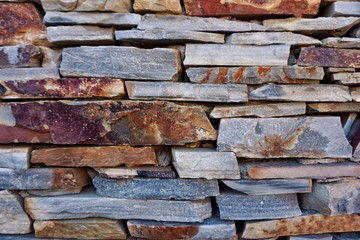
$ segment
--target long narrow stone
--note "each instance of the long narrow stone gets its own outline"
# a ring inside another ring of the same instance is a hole
[[[292,236],[288,237],[288,240],[333,240],[333,235],[329,234],[317,234],[315,235],[306,235],[296,236]]]
[[[334,73],[330,75],[330,79],[336,83],[340,84],[349,85],[353,85],[360,84],[360,72],[354,72],[350,73]]]
[[[268,66],[287,65],[290,52],[290,45],[277,45],[261,46],[239,45],[217,44],[187,44],[186,47],[184,66],[189,66],[259,66]]]
[[[14,46],[4,46],[0,47],[0,69],[3,68],[18,68],[25,67],[23,68],[30,67],[41,67],[41,63],[42,59],[43,56],[41,51],[38,47],[31,45],[18,45]]]
[[[352,113],[347,113],[342,115],[341,118],[341,120],[344,132],[346,136],[348,136],[350,132],[351,128],[355,121],[355,118],[356,120],[358,114],[355,112],[350,112]]]
[[[346,233],[341,233],[333,234],[333,240],[356,240],[360,238],[360,233],[358,232],[350,232]]]
[[[330,37],[322,40],[322,45],[327,47],[344,48],[360,48],[360,39],[358,38],[352,38],[346,37],[338,38]]]
[[[167,1],[159,0],[135,0],[133,6],[135,12],[138,13],[150,13],[148,12],[157,13],[180,14],[182,13],[182,8],[180,2],[180,0],[165,0]]]
[[[219,151],[233,151],[238,157],[253,158],[280,158],[284,157],[311,158],[347,158],[351,157],[352,148],[348,142],[344,134],[339,117],[297,117],[295,118],[244,118],[222,119],[220,123],[218,140],[217,142]]]
[[[115,0],[117,1],[112,0],[108,1],[109,0],[98,0],[94,1],[90,0],[70,0],[66,1],[52,0],[41,0],[41,3],[45,11],[74,11],[79,12],[83,11],[88,12],[106,12],[110,11],[111,12],[126,13],[131,12],[132,6],[132,0]]]
[[[340,112],[338,113],[355,112],[360,112],[360,103],[352,102],[349,102],[345,103],[311,103],[307,104],[307,112],[310,113],[319,113],[317,112],[325,113]]]
[[[327,17],[331,17],[350,16],[355,16],[359,17],[360,15],[360,2],[345,2],[339,1],[333,3],[324,10],[323,11],[321,15]]]
[[[223,85],[217,84],[193,84],[189,83],[157,82],[144,82],[126,81],[126,86],[127,92],[130,99],[141,100],[170,100],[174,101],[217,102],[248,102],[248,91],[246,85],[232,84]]]
[[[30,165],[30,153],[32,148],[29,146],[0,146],[0,168],[24,169],[28,169]]]
[[[211,202],[209,198],[203,200],[191,201],[159,200],[123,199],[104,197],[98,196],[92,191],[83,191],[81,194],[52,197],[26,197],[24,203],[26,211],[30,215],[32,219],[37,220],[68,219],[80,218],[99,217],[114,219],[133,219],[146,220],[167,221],[190,222],[201,222],[205,219],[210,217],[212,213]]]
[[[347,72],[355,72],[355,68],[348,67],[348,68],[331,67],[326,67],[328,68],[325,68],[325,73],[328,74],[336,73]]]
[[[77,194],[81,192],[82,188],[83,187],[77,187],[73,188],[59,189],[41,190],[27,190],[26,192],[26,196],[30,195],[39,196],[57,196],[62,195]]]
[[[66,77],[110,77],[141,80],[175,81],[179,79],[181,74],[181,62],[179,50],[174,49],[162,49],[158,48],[152,49],[143,49],[132,47],[106,46],[93,47],[85,47],[71,48],[64,49],[62,56],[62,61],[60,69],[61,74]]]
[[[58,79],[60,78],[59,71],[57,68],[18,68],[14,69],[0,69],[0,82],[5,81],[24,81],[36,79],[38,80],[43,79],[49,78],[54,79]],[[4,91],[2,87],[0,87],[0,92]]]
[[[176,174],[175,173],[172,169],[171,167],[160,167],[148,166],[144,166],[142,167],[130,167],[132,168],[127,167],[105,168],[98,168],[94,169],[99,173],[99,176],[106,178],[116,179],[131,178],[137,177],[150,178],[176,178]]]
[[[353,101],[358,102],[360,102],[360,87],[352,87],[350,91]]]
[[[265,195],[255,196],[244,195],[234,191],[225,191],[220,194],[221,195],[216,197],[216,202],[219,207],[220,215],[220,219],[231,220],[245,220],[268,219],[273,219],[286,218],[293,217],[301,215],[301,211],[299,207],[297,198],[296,194]]]

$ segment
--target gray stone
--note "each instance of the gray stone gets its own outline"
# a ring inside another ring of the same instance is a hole
[[[61,75],[69,77],[87,77],[91,76],[96,77],[112,77],[128,79],[143,80],[175,81],[178,80],[181,74],[181,63],[179,51],[174,49],[141,49],[133,47],[102,46],[98,47],[89,47],[67,48],[63,50],[63,58],[60,69]]]
[[[30,190],[26,191],[27,195],[42,196],[55,196],[66,195],[77,194],[81,192],[82,188],[83,187],[78,187],[76,188],[59,189],[43,190]]]
[[[358,114],[356,113],[346,113],[341,116],[341,120],[343,128],[343,130],[346,136],[348,136],[350,132],[351,128],[355,121],[355,118],[356,120]]]
[[[287,239],[290,240],[333,240],[333,236],[330,234],[319,234],[317,235],[307,235],[295,236],[291,236]]]
[[[31,45],[18,45],[14,46],[4,46],[0,47],[0,69],[3,68],[19,68],[24,67],[22,68],[31,67],[39,67],[41,66],[42,56],[43,58],[42,53],[38,47]]]
[[[14,127],[16,125],[16,121],[15,117],[12,112],[11,106],[7,105],[0,105],[0,125],[11,127]]]
[[[99,174],[101,177],[115,179],[132,178],[136,177],[157,178],[176,178],[176,174],[175,173],[172,169],[171,167],[161,167],[147,166],[144,166],[140,167],[127,167],[105,168],[97,168],[95,169]]]
[[[333,3],[325,9],[323,11],[321,15],[321,16],[328,17],[352,16],[356,17],[355,16],[359,17],[360,15],[360,2],[345,2],[339,1]]]
[[[217,84],[200,84],[165,82],[141,82],[127,81],[125,84],[129,98],[137,100],[161,100],[184,101],[207,102],[248,102],[248,91],[246,85],[232,84],[223,85]]]
[[[0,146],[0,168],[24,169],[28,169],[30,165],[30,153],[32,148],[28,146]]]
[[[360,84],[360,72],[354,72],[350,73],[334,73],[330,75],[330,79],[336,83],[340,84],[349,85],[353,85]]]
[[[360,232],[351,232],[347,233],[343,233],[333,234],[333,239],[336,240],[356,240],[360,239]]]
[[[355,38],[359,38],[360,36],[360,24],[356,26],[349,32],[349,36]]]
[[[360,39],[358,38],[354,38],[344,37],[340,38],[330,37],[322,40],[322,45],[327,47],[344,48],[360,48]]]
[[[360,87],[352,87],[350,92],[352,97],[353,101],[358,102],[360,102]]]
[[[15,69],[0,69],[0,81],[6,80],[6,81],[27,80],[31,80],[35,79],[37,80],[49,78],[53,78],[57,79],[60,78],[59,72],[57,68],[17,68]]]
[[[216,180],[194,179],[171,179],[149,178],[118,179],[108,179],[97,176],[93,180],[93,184],[96,189],[96,193],[101,196],[112,197],[127,199],[157,199],[196,200],[200,200],[210,196],[219,196],[219,187]]]
[[[352,156],[352,148],[348,142],[343,132],[339,117],[297,117],[295,118],[262,118],[258,119],[244,118],[222,119],[220,123],[218,140],[217,142],[219,151],[233,151],[238,157],[255,158],[280,158],[284,157],[323,158],[329,157],[334,158],[348,158]]]
[[[345,72],[355,72],[355,68],[347,67],[349,68],[343,67],[344,68],[336,67],[328,67],[326,68],[325,69],[325,73],[328,74],[334,73]]]
[[[307,112],[310,113],[332,113],[334,112],[339,113],[356,112],[360,112],[360,103],[352,102],[348,102],[344,103],[311,103],[307,104]]]

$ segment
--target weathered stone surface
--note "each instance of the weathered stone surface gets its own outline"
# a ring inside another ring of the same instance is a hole
[[[353,113],[350,113],[342,114],[341,119],[342,124],[345,135],[348,136],[350,132],[351,128],[354,123],[356,118],[357,118],[357,113],[351,112]]]
[[[68,48],[64,49],[62,57],[63,58],[60,69],[61,75],[68,77],[111,77],[140,80],[154,80],[175,81],[179,79],[181,74],[181,61],[179,51],[174,49],[161,49],[157,48],[153,49],[143,49],[132,47],[104,46],[93,47],[84,47],[72,48]]]
[[[179,0],[135,0],[134,3],[133,7],[135,12],[138,13],[147,13],[149,12],[158,13],[182,14],[182,8]]]
[[[90,183],[90,179],[85,169],[77,168],[32,168],[24,170],[22,169],[16,169],[0,168],[0,189],[20,190],[35,189],[53,189],[72,188],[84,186]]]
[[[146,220],[167,221],[190,222],[201,222],[205,219],[211,217],[211,202],[209,198],[203,200],[189,201],[161,200],[121,199],[97,196],[94,191],[83,191],[81,194],[52,197],[27,197],[24,203],[26,211],[30,215],[32,219],[38,220],[67,219],[95,217],[103,217],[113,219],[135,219]]]
[[[60,65],[61,61],[62,49],[55,49],[47,47],[41,46],[39,47],[43,55],[42,67],[45,68],[58,68]]]
[[[158,199],[197,200],[205,199],[207,197],[219,195],[219,188],[217,180],[193,179],[171,179],[149,178],[118,179],[109,179],[96,176],[93,180],[93,184],[96,189],[96,193],[101,196],[112,197],[127,199]]]
[[[233,151],[238,157],[255,158],[276,158],[289,157],[320,158],[330,157],[333,158],[346,158],[351,157],[352,148],[349,144],[343,132],[339,117],[299,117],[295,118],[261,118],[257,119],[245,118],[221,119],[219,130],[218,145],[218,151]]]
[[[32,147],[26,146],[13,146],[9,145],[11,146],[0,146],[0,168],[24,169],[28,169],[30,164],[29,163],[31,148]]]
[[[308,67],[286,66],[265,67],[230,67],[210,68],[204,67],[187,69],[186,72],[191,82],[198,83],[211,83],[215,84],[232,83],[254,84],[269,83],[289,83],[293,84],[298,83],[306,83],[310,80],[322,80],[324,77],[324,72],[323,68],[317,67]]]
[[[339,113],[346,112],[360,112],[360,103],[352,102],[349,102],[345,103],[311,103],[307,104],[307,112],[310,113],[327,112],[325,113],[337,112],[341,112]]]
[[[349,85],[360,84],[360,72],[353,72],[351,73],[334,73],[330,75],[330,79],[336,83],[347,85]]]
[[[32,232],[32,222],[26,213],[23,208],[23,203],[22,199],[16,192],[12,191],[8,191],[4,190],[5,191],[0,191],[0,234],[24,234]]]
[[[137,28],[146,30],[151,29],[161,29],[181,31],[192,31],[215,32],[220,32],[224,33],[229,32],[237,32],[260,31],[264,31],[268,28],[256,23],[237,21],[232,21],[223,19],[213,18],[207,18],[184,16],[161,15],[145,14],[142,18]]]
[[[340,38],[330,37],[322,40],[322,45],[327,47],[344,48],[360,48],[360,39],[358,38],[354,38],[344,37]]]
[[[290,45],[280,45],[258,46],[240,45],[218,44],[187,44],[186,47],[184,66],[189,66],[259,66],[268,66],[287,65],[290,52]]]
[[[252,100],[279,101],[289,101],[312,102],[344,102],[351,101],[352,99],[349,92],[349,88],[346,86],[330,84],[322,84],[317,85],[313,84],[291,85],[272,85],[264,85],[249,91],[249,99]]]
[[[360,25],[355,26],[349,33],[349,36],[356,38],[359,38],[360,36]]]
[[[107,146],[105,147],[69,147],[49,148],[33,150],[31,154],[31,161],[33,164],[42,163],[48,166],[80,167],[114,167],[122,165],[134,166],[139,165],[155,165],[157,163],[154,147],[141,147],[137,148],[129,146]]]
[[[352,87],[350,91],[353,101],[358,102],[360,102],[360,87]]]
[[[24,81],[36,79],[42,79],[51,78],[56,79],[60,78],[59,72],[57,68],[17,68],[15,69],[0,69],[0,81]],[[2,93],[4,91],[3,88],[0,88],[0,92]]]
[[[220,215],[220,219],[237,220],[245,220],[268,219],[288,218],[301,215],[301,211],[299,207],[297,198],[296,194],[267,195],[252,196],[241,194],[237,192],[233,191],[223,191],[220,195],[216,197],[216,202],[219,207]]]
[[[333,234],[333,239],[336,240],[356,240],[360,238],[360,233],[358,232],[350,232],[348,233],[341,233]]]
[[[77,194],[81,192],[82,188],[83,187],[77,187],[75,188],[58,189],[44,190],[30,190],[26,191],[27,195],[42,196],[57,196],[62,195]]]
[[[142,167],[130,167],[132,168],[127,167],[105,168],[98,168],[94,169],[99,173],[99,176],[106,178],[116,179],[131,178],[137,177],[154,178],[176,178],[176,174],[175,173],[172,169],[171,167],[158,167],[148,166],[144,166]]]
[[[127,224],[130,234],[135,237],[149,239],[213,239],[232,240],[237,239],[236,234],[236,229],[234,221],[221,220],[217,217],[213,217],[205,220],[201,223],[196,223],[188,224],[184,223],[168,222],[147,221],[135,220],[129,220]]]
[[[299,163],[304,164],[321,164],[334,163],[343,162],[347,160],[343,158],[319,158],[315,159],[303,158],[298,158],[295,160]]]
[[[266,117],[289,116],[297,115],[301,115],[305,114],[306,110],[306,103],[266,103],[262,104],[250,103],[252,104],[240,105],[216,105],[210,114],[210,118],[227,118],[247,116]]]
[[[333,236],[330,234],[320,234],[318,235],[306,235],[296,236],[292,236],[288,237],[288,240],[333,240]]]
[[[355,68],[345,68],[331,67],[327,67],[329,68],[325,68],[325,73],[328,74],[334,73],[345,72],[355,72]]]
[[[7,68],[28,67],[40,67],[41,65],[42,55],[40,50],[38,47],[31,45],[19,45],[15,46],[6,46],[0,47],[0,68]]]
[[[301,66],[311,66],[334,67],[347,67],[360,68],[360,50],[348,49],[326,48],[319,47],[315,48],[311,47],[307,47],[301,49],[300,55],[296,63]]]
[[[92,11],[98,11],[96,12],[108,11],[121,13],[125,13],[130,12],[132,8],[132,4],[131,0],[95,0],[97,1],[91,0],[41,0],[42,5],[45,11],[87,11],[85,12]]]
[[[173,146],[172,151],[173,161],[173,165],[178,174],[180,178],[195,178],[218,179],[240,179],[240,174],[239,169],[237,164],[237,160],[234,153],[228,152],[218,152],[213,149],[199,148],[174,148]]]
[[[183,101],[208,102],[248,102],[248,90],[246,85],[232,84],[223,85],[217,84],[194,84],[190,83],[158,82],[144,82],[126,81],[126,86],[127,92],[130,99],[141,100],[160,100]]]
[[[350,16],[360,16],[360,2],[345,2],[339,1],[333,3],[324,10],[323,11],[321,15],[327,17],[331,17]]]
[[[126,239],[127,235],[126,225],[123,222],[116,220],[96,218],[89,218],[87,219],[56,220],[42,221],[35,221],[34,226],[35,234],[37,238],[65,238],[88,239]]]
[[[355,214],[350,215],[330,216],[326,216],[319,214],[310,214],[306,215],[292,218],[277,220],[271,220],[255,222],[245,222],[245,225],[242,237],[248,239],[255,239],[275,237],[293,235],[316,234],[326,233],[345,232],[359,231],[360,220],[360,216]]]

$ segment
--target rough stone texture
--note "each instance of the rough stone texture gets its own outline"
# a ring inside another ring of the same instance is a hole
[[[315,48],[311,47],[307,47],[301,49],[300,55],[296,63],[301,66],[311,66],[334,67],[347,67],[360,68],[360,50],[348,49],[326,48],[319,47]]]
[[[345,72],[355,72],[355,68],[344,68],[332,67],[329,67],[325,68],[325,73],[328,74],[334,73]]]
[[[0,146],[0,168],[24,169],[28,169],[30,164],[29,163],[31,148],[32,147],[26,146],[15,146],[9,145],[11,146]]]
[[[16,192],[3,190],[4,191],[0,191],[0,234],[24,234],[32,232],[32,221],[25,212],[23,208],[23,200]]]
[[[49,78],[56,79],[60,78],[59,72],[57,68],[20,68],[12,69],[8,68],[10,69],[0,69],[0,80],[1,82],[6,81],[24,81],[36,79],[39,80]],[[1,93],[5,90],[2,88],[0,88],[0,93]]]
[[[360,102],[360,87],[352,87],[350,92],[353,99],[353,101],[358,102]]]
[[[352,38],[346,37],[338,38],[330,37],[322,40],[322,45],[327,47],[344,48],[360,48],[360,39],[358,38]]]
[[[259,66],[268,66],[287,65],[290,52],[290,45],[280,45],[258,46],[241,45],[219,44],[187,44],[186,47],[184,66],[189,66]]]
[[[95,0],[97,1],[89,0],[41,0],[42,5],[45,11],[78,11],[76,12],[84,11],[88,12],[89,11],[109,11],[121,13],[125,13],[130,12],[132,8],[132,4],[131,0]]]
[[[300,85],[264,85],[249,91],[249,99],[252,100],[279,101],[289,101],[312,102],[344,102],[351,101],[352,99],[349,92],[349,88],[346,86],[330,84],[317,84],[319,85],[311,84],[304,84]]]
[[[83,187],[77,187],[75,188],[58,189],[44,190],[30,190],[26,191],[26,195],[43,196],[57,196],[62,195],[77,194],[81,192],[82,188]]]
[[[336,83],[341,84],[347,85],[351,85],[360,84],[360,72],[354,72],[350,73],[334,73],[330,75],[330,79]]]
[[[239,169],[237,164],[237,160],[234,153],[228,152],[218,152],[213,149],[199,148],[172,148],[173,165],[178,174],[180,178],[195,178],[218,179],[240,179],[240,174]]]
[[[32,151],[31,157],[31,161],[33,164],[42,163],[48,166],[82,167],[114,167],[122,165],[132,166],[141,165],[153,165],[157,164],[155,152],[153,147],[143,147],[137,148],[129,146],[108,146],[104,147],[67,147],[51,148],[39,149]]]
[[[295,118],[264,118],[256,119],[246,118],[222,119],[219,126],[218,151],[234,151],[238,157],[255,158],[279,158],[286,157],[323,158],[327,157],[338,158],[347,158],[351,157],[352,148],[348,142],[343,132],[339,117],[299,117]]]
[[[333,3],[324,10],[323,11],[321,15],[326,17],[330,17],[349,16],[356,16],[360,17],[360,2],[345,2],[339,1]]]
[[[233,191],[225,191],[220,194],[221,195],[216,197],[216,202],[219,207],[220,215],[220,219],[237,220],[245,220],[268,219],[288,218],[301,215],[301,211],[299,207],[297,198],[296,194],[267,195],[253,196],[246,195]]]
[[[356,38],[359,38],[360,36],[360,25],[355,26],[349,33],[349,36]]]
[[[20,190],[35,189],[53,189],[72,188],[84,186],[90,184],[90,179],[85,169],[77,168],[32,168],[24,170],[22,169],[16,169],[0,168],[0,189]]]
[[[186,72],[192,83],[209,83],[213,84],[234,83],[252,84],[273,83],[289,83],[293,84],[298,83],[306,83],[310,80],[322,80],[325,74],[323,68],[317,67],[306,67],[288,66],[266,67],[263,66],[259,67],[228,67],[210,68],[204,67],[187,69]]]
[[[149,12],[158,13],[182,14],[182,8],[180,2],[180,0],[135,0],[134,3],[133,7],[135,12],[138,13],[147,13]]]
[[[314,113],[323,112],[327,113],[336,112],[360,112],[360,103],[352,102],[349,102],[345,103],[311,103],[307,104],[307,112],[310,113]]]
[[[208,102],[248,102],[248,90],[246,85],[232,84],[223,85],[217,84],[194,84],[190,83],[158,82],[144,82],[126,81],[126,86],[127,92],[130,99],[141,100],[160,100],[183,101]]]
[[[67,219],[97,217],[104,217],[112,219],[134,219],[147,220],[166,221],[189,222],[201,222],[205,219],[210,217],[212,209],[210,199],[208,198],[204,200],[190,201],[161,200],[121,199],[97,196],[94,191],[83,191],[81,194],[60,196],[56,197],[26,197],[24,203],[26,211],[34,220]]]
[[[8,68],[29,67],[39,67],[41,66],[42,54],[39,48],[35,46],[31,45],[19,45],[15,46],[6,46],[0,47],[0,68]]]
[[[153,49],[143,49],[132,47],[104,46],[93,47],[84,47],[72,48],[68,48],[64,49],[62,57],[63,58],[60,69],[61,75],[68,77],[111,77],[140,80],[152,80],[175,81],[179,79],[181,74],[181,62],[179,50],[174,49],[161,49],[157,48]]]
[[[354,123],[356,118],[357,118],[357,113],[351,112],[353,113],[346,113],[341,116],[341,120],[344,132],[346,136],[348,136],[350,132],[351,128]]]
[[[134,167],[130,168],[128,167],[106,168],[98,168],[94,169],[99,173],[99,176],[106,178],[116,179],[131,178],[137,177],[152,178],[176,178],[176,174],[175,173],[172,169],[171,167],[158,167],[148,166],[144,166],[142,167]]]
[[[93,180],[93,184],[96,189],[96,193],[101,196],[112,197],[127,199],[157,199],[196,200],[200,200],[212,196],[219,196],[219,187],[216,180],[194,179],[171,179],[149,178],[118,179],[108,179],[97,176]]]
[[[35,234],[37,238],[65,238],[88,239],[127,239],[127,232],[126,227],[124,223],[120,221],[108,219],[94,218],[89,218],[87,219],[56,220],[42,221],[35,221],[34,226]]]
[[[61,61],[62,49],[50,48],[41,46],[39,47],[43,55],[42,67],[45,68],[58,68],[60,65]]]
[[[348,139],[354,150],[354,157],[359,159],[357,161],[360,159],[360,151],[359,153],[360,147],[360,133],[359,135],[360,129],[360,118],[356,118],[353,123],[349,133],[347,136]]]

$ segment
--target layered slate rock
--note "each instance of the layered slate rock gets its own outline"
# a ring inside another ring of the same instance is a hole
[[[352,102],[349,102],[345,103],[311,103],[307,104],[307,112],[310,113],[315,113],[322,112],[320,113],[327,112],[325,113],[337,112],[341,113],[342,112],[360,112],[360,103]]]
[[[0,68],[4,68],[33,67],[41,67],[42,55],[41,49],[37,47],[32,45],[17,45],[15,46],[6,46],[0,47]]]
[[[184,101],[209,102],[248,102],[248,91],[246,85],[232,84],[225,85],[213,84],[203,84],[201,85],[188,83],[158,82],[144,82],[126,81],[126,86],[127,92],[130,99],[141,100],[161,100]]]
[[[358,102],[360,102],[360,87],[353,87],[350,92],[353,99],[353,101]]]
[[[127,167],[105,168],[98,168],[94,169],[99,173],[99,176],[106,178],[116,179],[131,178],[137,177],[150,178],[176,178],[176,174],[175,173],[172,169],[171,167],[161,167],[147,166],[143,166],[141,167],[130,167],[132,168]]]
[[[351,85],[360,84],[360,72],[354,72],[350,73],[335,73],[330,75],[330,79],[336,83],[341,84],[347,85]]]
[[[173,161],[173,165],[178,174],[180,178],[195,178],[218,179],[240,179],[240,174],[239,169],[237,164],[237,160],[234,153],[230,152],[218,152],[213,149],[199,148],[174,148],[173,146],[172,151]]]
[[[330,17],[349,16],[360,16],[360,3],[358,2],[350,2],[344,1],[346,2],[339,1],[333,3],[324,10],[323,9],[322,16]]]
[[[260,46],[240,45],[218,44],[187,44],[186,46],[184,66],[189,66],[259,66],[268,66],[287,65],[290,52],[290,45],[278,45]]]
[[[283,16],[310,17],[316,15],[321,1],[319,0],[305,0],[297,1],[281,0],[271,1],[267,0],[263,1],[245,1],[223,0],[185,0],[184,2],[187,15],[200,16],[224,16],[247,17],[270,16],[268,15],[274,16],[278,15]]]
[[[189,222],[201,222],[205,219],[210,217],[212,209],[210,199],[192,201],[158,200],[122,199],[97,196],[94,191],[85,191],[80,194],[74,195],[69,195],[53,197],[26,197],[24,203],[26,211],[30,215],[32,219],[37,220],[68,219],[80,218],[99,217],[114,219],[132,219],[147,220],[166,221]]]
[[[219,126],[218,151],[234,151],[238,157],[255,158],[274,158],[289,157],[322,158],[328,157],[337,158],[346,158],[351,157],[352,148],[349,144],[343,132],[339,117],[299,117],[295,118],[262,118],[258,119],[244,118],[222,119]]]
[[[101,0],[94,1],[88,0],[71,0],[67,1],[49,0],[41,0],[42,5],[45,11],[74,11],[79,12],[83,11],[90,12],[88,11],[108,12],[108,11],[112,12],[125,13],[130,12],[132,8],[132,4],[131,0]]]
[[[32,168],[24,170],[22,169],[16,169],[0,168],[0,189],[20,190],[35,189],[55,189],[70,188],[81,187],[90,184],[90,179],[85,169],[77,168]]]
[[[358,38],[350,38],[346,37],[338,38],[330,37],[322,40],[322,45],[327,47],[344,48],[360,48],[360,39]]]
[[[18,68],[14,69],[8,68],[10,69],[0,69],[0,78],[1,82],[6,81],[21,81],[46,79],[47,78],[56,79],[60,78],[59,72],[57,68]],[[3,87],[0,87],[0,93],[2,93],[5,91]]]
[[[127,239],[127,232],[126,227],[123,222],[116,220],[107,219],[103,218],[89,218],[87,219],[56,220],[42,221],[35,221],[34,226],[35,234],[37,238],[66,238],[89,239]]]
[[[31,147],[27,146],[13,146],[9,145],[11,146],[0,146],[0,168],[24,169],[28,169],[30,164],[30,157]]]
[[[63,76],[70,77],[111,77],[128,79],[143,80],[175,81],[179,79],[181,74],[181,62],[179,50],[174,49],[161,49],[157,48],[153,49],[143,49],[132,47],[105,46],[93,47],[87,47],[83,46],[76,48],[67,48],[63,51],[60,71]]]
[[[286,66],[281,66],[267,67],[262,66],[258,67],[217,67],[209,68],[205,67],[193,68],[188,68],[186,72],[192,83],[210,83],[214,84],[233,83],[253,84],[272,83],[289,83],[293,84],[298,83],[306,83],[312,80],[322,80],[325,74],[323,68],[317,67],[308,67]]]
[[[220,215],[220,219],[243,220],[270,219],[288,218],[301,215],[301,211],[299,207],[297,198],[296,194],[265,195],[256,196],[252,196],[241,194],[237,192],[228,190],[221,192],[220,196],[216,196],[216,202],[219,207]]]
[[[325,69],[325,73],[328,74],[336,73],[347,72],[355,72],[355,68],[348,67],[344,68],[334,67],[328,67],[326,68]]]
[[[81,192],[82,188],[83,187],[77,187],[73,188],[56,189],[44,190],[31,190],[23,191],[22,193],[26,192],[25,196],[31,195],[38,196],[57,196],[62,195],[77,194]],[[23,196],[24,198],[24,195]]]
[[[32,232],[32,221],[26,213],[23,208],[23,200],[16,192],[12,191],[2,190],[4,191],[0,191],[0,234],[24,234]]]
[[[147,13],[149,12],[158,13],[182,14],[182,8],[180,2],[180,0],[165,0],[167,1],[159,0],[135,0],[133,6],[135,12],[138,13]]]

